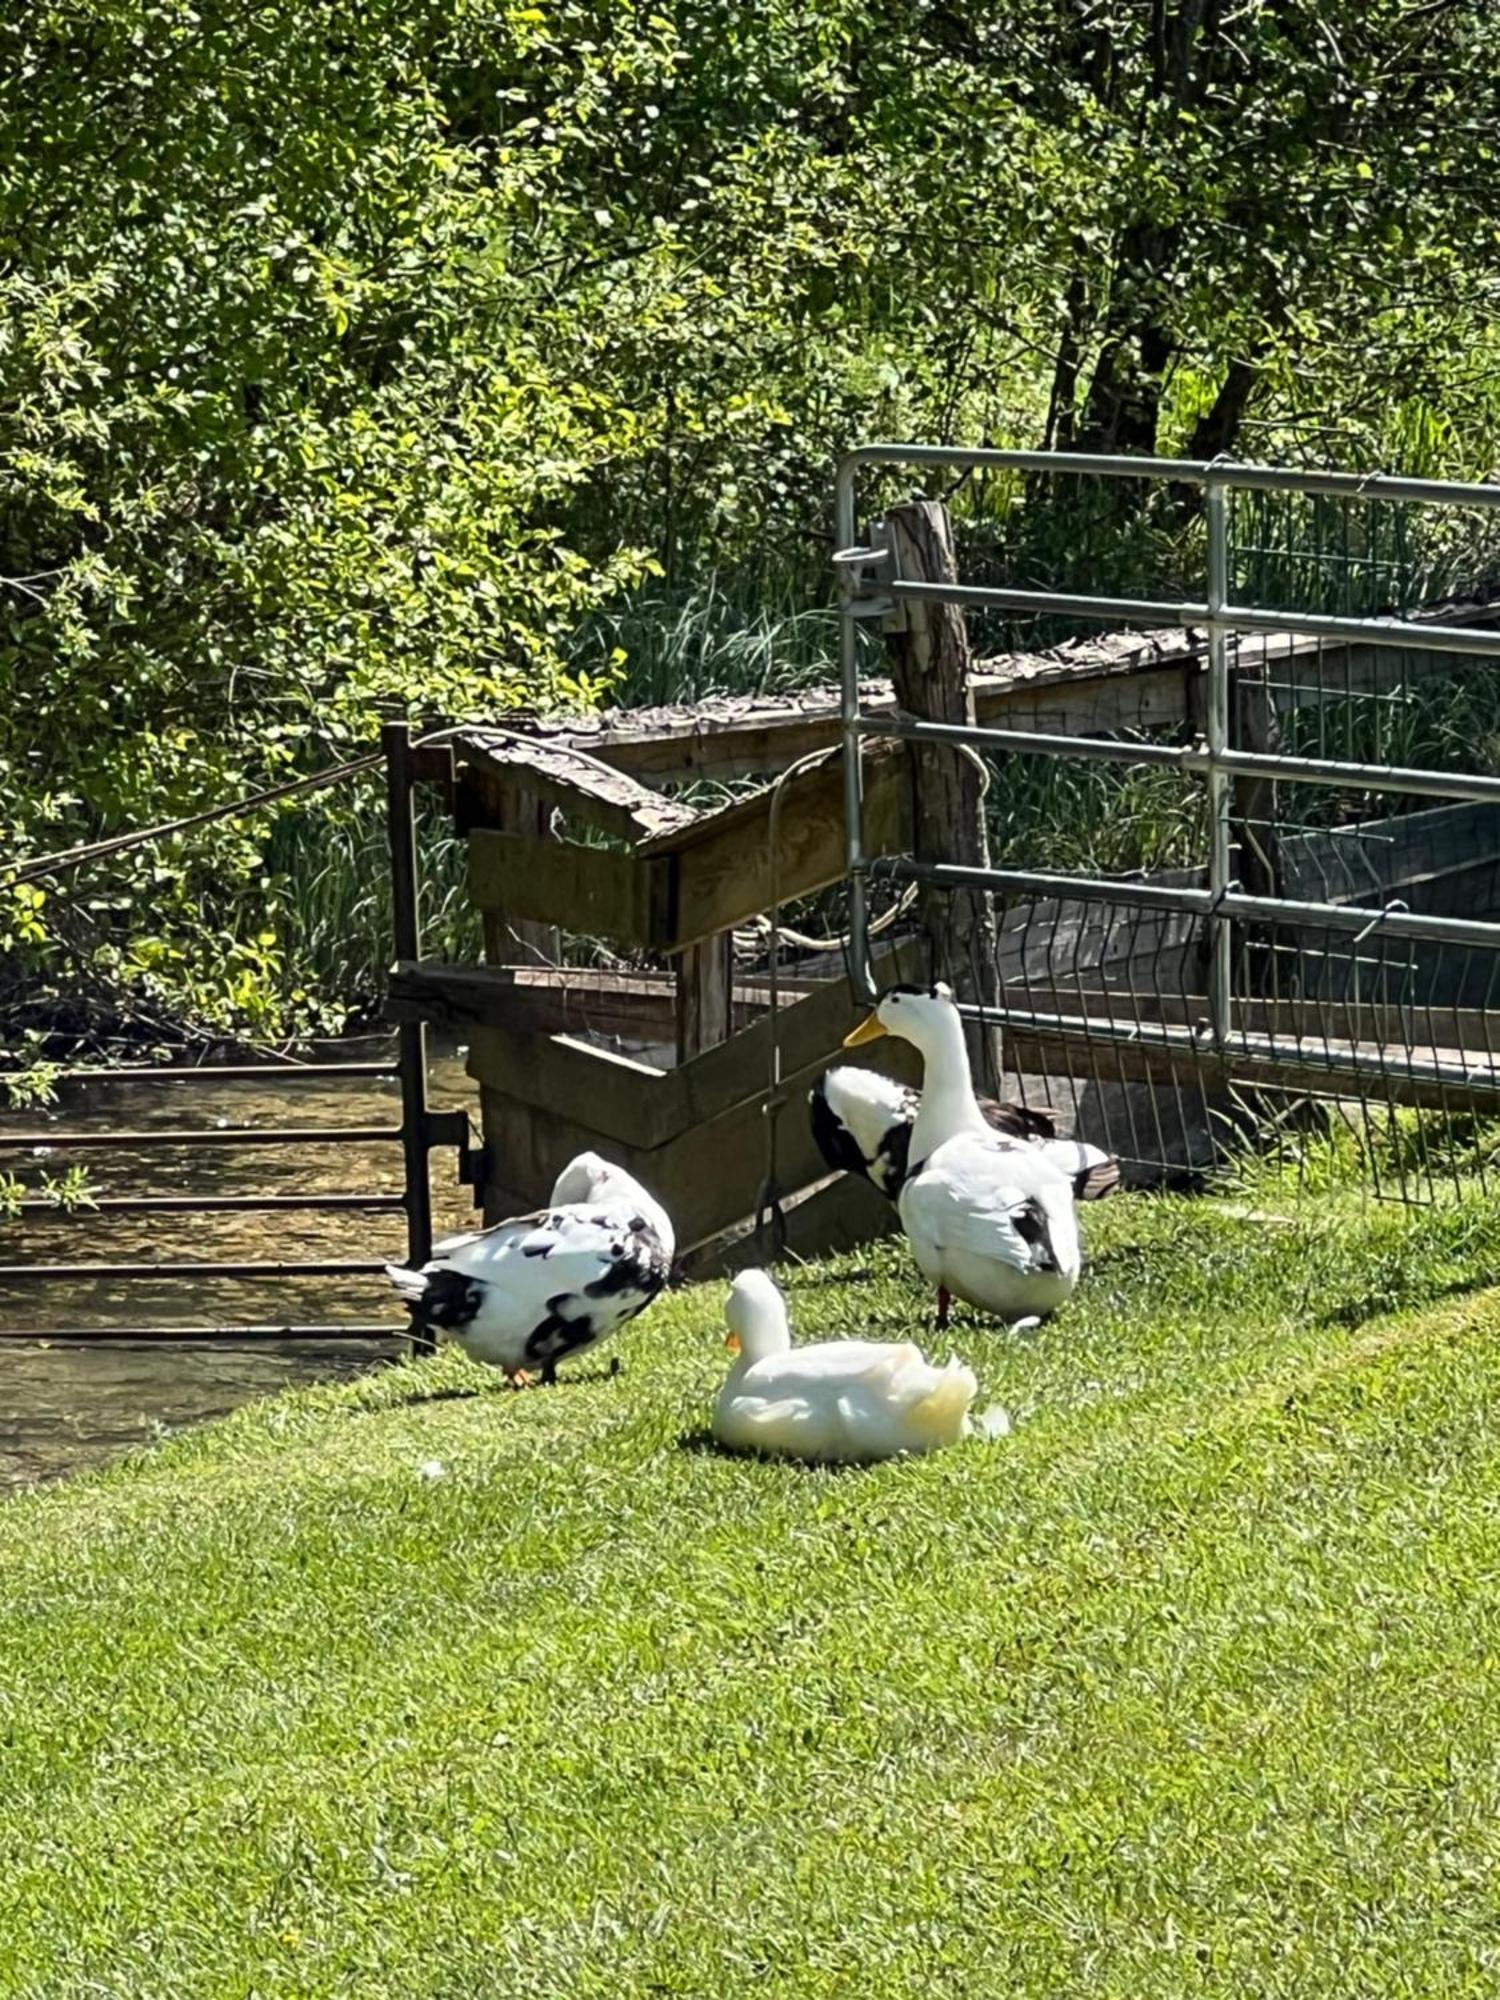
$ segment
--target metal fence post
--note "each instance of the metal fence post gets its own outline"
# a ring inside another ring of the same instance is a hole
[[[841,718],[845,821],[845,862],[848,881],[849,973],[856,1000],[869,1003],[875,994],[869,947],[863,847],[863,799],[857,623],[853,603],[856,587],[855,575],[846,562],[839,568],[839,615]],[[857,460],[845,457],[837,468],[835,494],[835,542],[839,552],[852,551],[857,537],[856,506]]]
[[[381,737],[386,769],[388,835],[391,869],[393,950],[398,961],[414,962],[420,957],[420,914],[410,726],[406,720],[383,723]],[[404,1204],[407,1222],[407,1263],[415,1269],[429,1261],[432,1248],[432,1216],[429,1172],[426,1031],[422,1022],[404,1022],[398,1030],[398,1066],[402,1103],[401,1135],[404,1170]],[[433,1351],[431,1336],[414,1336],[414,1347],[423,1352]]]
[[[1231,889],[1231,777],[1221,761],[1229,748],[1229,705],[1228,633],[1221,619],[1229,597],[1226,489],[1221,481],[1209,480],[1205,493],[1207,537],[1207,605],[1209,624],[1207,727],[1207,795],[1209,815],[1209,887],[1211,894],[1208,981],[1209,1020],[1215,1043],[1222,1047],[1231,1029],[1232,925],[1222,906]]]

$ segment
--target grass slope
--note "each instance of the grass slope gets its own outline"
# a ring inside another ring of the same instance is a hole
[[[1019,1421],[1009,1440],[862,1472],[819,1472],[715,1456],[700,1435],[721,1366],[719,1288],[676,1295],[622,1343],[628,1373],[519,1396],[491,1392],[455,1357],[265,1404],[101,1475],[0,1510],[0,1993],[57,2000],[83,1996],[316,1996],[977,1995],[1493,1995],[1500,1977],[1500,1296],[1458,1288],[1497,1267],[1500,1215],[1478,1198],[1410,1218],[1326,1198],[1286,1225],[1207,1205],[1123,1199],[1089,1215],[1094,1265],[1086,1296],[1037,1337],[960,1325],[956,1343]],[[800,1333],[907,1330],[926,1305],[893,1247],[871,1260],[800,1272],[791,1288]]]

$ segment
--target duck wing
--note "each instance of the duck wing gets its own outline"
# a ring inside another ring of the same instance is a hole
[[[784,1350],[750,1366],[741,1379],[743,1389],[768,1398],[827,1395],[849,1390],[851,1386],[873,1381],[884,1383],[904,1369],[922,1363],[921,1351],[913,1344],[859,1340],[839,1340],[809,1344]]]
[[[1076,1249],[1076,1228],[1072,1216],[1072,1189],[1065,1176],[1033,1147],[965,1133],[939,1147],[902,1189],[900,1211],[905,1231],[937,1248],[1001,1261],[1024,1273],[1061,1269]]]

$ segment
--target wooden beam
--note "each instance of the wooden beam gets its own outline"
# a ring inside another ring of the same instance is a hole
[[[733,1030],[733,932],[726,930],[679,954],[675,962],[676,1007],[675,1034],[677,1063],[682,1064],[709,1048],[728,1041]]]
[[[583,847],[559,840],[480,828],[469,834],[469,895],[482,910],[501,913],[511,925],[520,918],[557,925],[566,931],[644,946],[663,943],[669,936],[671,869],[663,864],[613,850]]]
[[[1475,1008],[1374,1003],[1341,998],[1276,1000],[1259,997],[1234,1002],[1235,1028],[1291,1054],[1315,1054],[1325,1043],[1340,1048],[1369,1045],[1385,1059],[1404,1062],[1437,1046],[1481,1070],[1500,1069],[1500,1016]],[[1002,1012],[1014,1032],[1023,1032],[1029,1015],[1059,1016],[1086,1023],[1135,1022],[1181,1026],[1209,1032],[1208,1001],[1203,995],[1033,984],[1001,990]],[[1095,1045],[1080,1036],[1079,1048]]]
[[[695,944],[768,909],[773,893],[770,845],[771,793],[769,788],[719,812],[701,817],[692,827],[651,842],[641,850],[642,856],[673,861],[678,871],[671,936],[661,941],[668,950]],[[782,786],[775,891],[785,903],[826,887],[844,878],[842,768],[831,754],[827,761],[796,774]],[[866,845],[870,854],[897,851],[907,843],[910,820],[910,778],[903,744],[872,744],[866,760]]]
[[[622,1054],[582,1043],[566,1036],[526,1033],[499,1026],[479,1026],[472,1032],[466,1072],[485,1089],[530,1105],[551,1119],[566,1120],[637,1149],[648,1150],[665,1142],[681,1125],[676,1072],[662,1070]]]
[[[793,1005],[783,1004],[774,1026],[784,1085],[791,1088],[789,1080],[836,1061],[861,1061],[907,1081],[920,1080],[920,1060],[908,1044],[887,1038],[845,1055],[841,1039],[862,1017],[843,978],[823,983]],[[678,1101],[673,1114],[685,1123],[704,1121],[732,1103],[762,1096],[768,1087],[772,1050],[773,1022],[764,1015],[728,1043],[704,1053],[675,1072]],[[907,940],[874,953],[875,976],[881,985],[913,978],[921,966],[921,948],[915,940]]]
[[[447,1026],[494,1025],[538,1034],[597,1035],[671,1046],[675,1037],[677,982],[673,975],[641,973],[602,973],[592,969],[461,965],[427,961],[398,964],[389,976],[384,1017],[393,1022],[416,1020]],[[768,990],[762,978],[738,984],[732,993],[735,1030],[748,1026],[768,1005]],[[781,980],[783,1007],[825,983],[799,975]]]
[[[786,1251],[791,1256],[809,1259],[854,1249],[865,1243],[900,1232],[897,1209],[862,1178],[841,1174],[817,1180],[787,1195],[782,1204]],[[770,1253],[756,1239],[753,1214],[748,1214],[690,1249],[677,1263],[681,1275],[693,1283],[756,1266]]]
[[[1169,1080],[1196,1085],[1212,1095],[1232,1086],[1349,1099],[1363,1097],[1421,1108],[1448,1110],[1471,1108],[1493,1113],[1500,1104],[1500,1092],[1479,1078],[1472,1083],[1401,1073],[1406,1052],[1364,1048],[1372,1072],[1363,1079],[1308,1056],[1293,1056],[1240,1046],[1220,1057],[1207,1048],[1088,1044],[1089,1076],[1098,1081],[1140,1082]],[[1065,1046],[1080,1054],[1084,1045],[1027,1029],[1015,1029],[1008,1042],[1009,1058],[1018,1068],[1044,1068]],[[1458,1060],[1462,1052],[1437,1049],[1431,1055],[1442,1062]]]

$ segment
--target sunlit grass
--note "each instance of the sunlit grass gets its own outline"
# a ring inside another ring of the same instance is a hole
[[[620,1342],[623,1377],[585,1360],[562,1389],[511,1396],[453,1356],[258,1406],[120,1468],[0,1510],[0,1992],[49,2000],[175,1996],[850,1995],[1479,1995],[1495,1989],[1500,1759],[1493,1662],[1500,1656],[1500,1294],[1500,1212],[1476,1193],[1408,1214],[1337,1191],[1295,1207],[1123,1197],[1087,1215],[1091,1267],[1077,1301],[1038,1335],[1015,1337],[962,1317],[953,1342],[1017,1422],[1004,1442],[842,1475],[718,1457],[702,1435],[722,1365],[719,1286],[672,1295]],[[798,1335],[921,1332],[928,1307],[899,1244],[788,1275]]]

